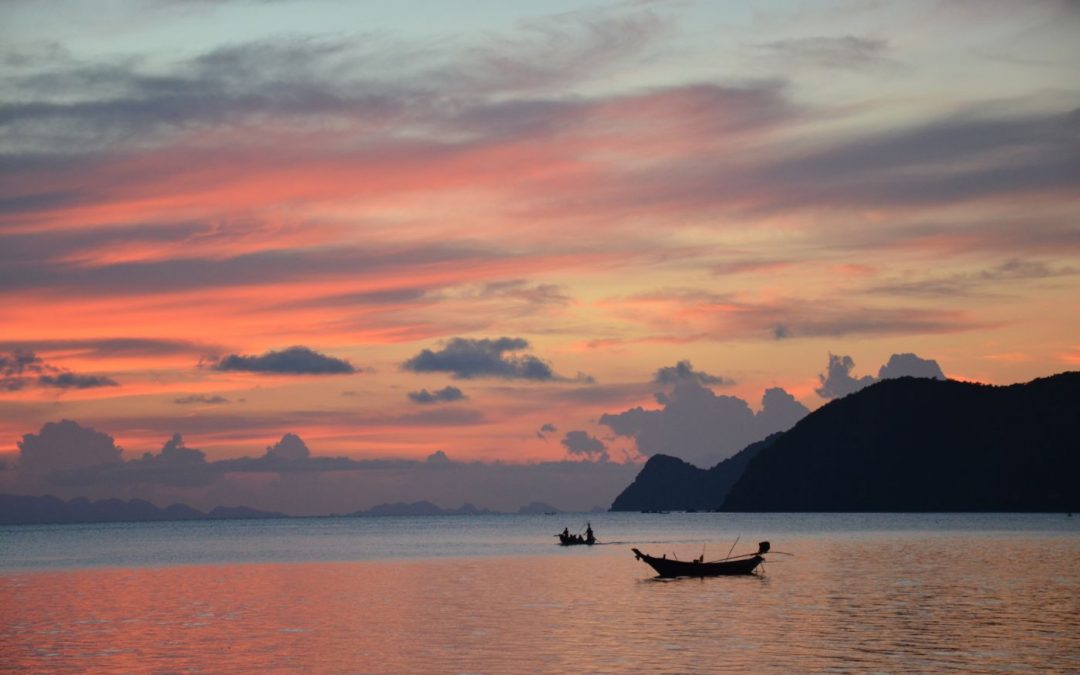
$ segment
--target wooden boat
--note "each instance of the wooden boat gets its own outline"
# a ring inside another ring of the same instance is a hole
[[[590,546],[596,543],[595,537],[587,537],[577,534],[568,534],[560,533],[556,535],[559,539],[559,543],[563,546],[584,545],[588,545]]]
[[[682,561],[664,556],[659,558],[643,553],[636,548],[632,548],[636,558],[643,561],[654,569],[661,578],[718,576],[727,575],[746,575],[753,574],[756,568],[765,560],[763,556],[769,549],[769,542],[760,542],[758,552],[707,562],[700,558],[690,561]]]

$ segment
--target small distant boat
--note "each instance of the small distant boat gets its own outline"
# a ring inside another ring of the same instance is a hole
[[[597,543],[597,542],[590,524],[589,524],[584,535],[580,534],[570,534],[567,528],[561,533],[555,535],[559,540],[560,545],[564,546],[585,545],[591,546]]]
[[[682,561],[664,556],[659,558],[643,553],[636,548],[632,548],[636,559],[643,561],[654,569],[660,578],[695,577],[753,574],[756,568],[765,560],[764,556],[770,549],[769,541],[759,542],[759,550],[755,553],[745,554],[714,561],[706,562],[701,558],[690,561]]]

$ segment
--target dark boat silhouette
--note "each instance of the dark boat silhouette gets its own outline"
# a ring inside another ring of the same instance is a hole
[[[770,545],[768,541],[760,542],[758,552],[734,556],[720,560],[706,562],[701,558],[690,561],[681,561],[673,558],[649,556],[636,548],[632,548],[636,558],[643,561],[654,569],[660,578],[697,577],[753,574],[756,568],[765,560],[763,556],[769,551]]]
[[[585,545],[591,546],[598,542],[589,523],[588,525],[585,534],[572,534],[566,529],[561,533],[555,535],[559,540],[560,545],[564,546]]]

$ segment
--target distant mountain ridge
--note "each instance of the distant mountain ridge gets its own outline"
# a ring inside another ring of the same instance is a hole
[[[490,515],[498,513],[487,509],[480,509],[468,502],[456,509],[444,509],[428,501],[418,501],[409,503],[401,502],[378,505],[367,510],[360,510],[347,514],[348,517],[376,517],[399,516],[432,516],[455,515]]]
[[[112,522],[154,522],[161,521],[254,519],[287,517],[283,514],[259,510],[246,507],[217,507],[206,513],[183,504],[175,504],[162,508],[144,500],[136,499],[128,501],[117,499],[105,499],[92,501],[83,497],[65,501],[51,495],[37,496],[11,495],[0,495],[0,524],[7,525],[38,524],[62,524]]]
[[[1080,510],[1080,372],[1068,372],[1023,384],[996,386],[909,377],[884,380],[822,406],[788,431],[751,446],[710,469],[700,469],[674,458],[658,455],[651,458],[634,481],[614,502],[611,510],[662,510],[717,509],[733,511],[910,511],[1023,511],[1068,512]]]
[[[287,518],[293,517],[283,513],[260,510],[242,506],[218,506],[206,513],[184,504],[174,504],[167,507],[159,507],[145,500],[104,499],[95,501],[82,497],[66,501],[51,495],[33,496],[0,494],[0,525],[65,524],[115,522],[145,522]],[[444,509],[428,501],[420,501],[410,503],[400,502],[380,505],[346,514],[346,517],[477,515],[490,515],[499,513],[467,503],[456,509]]]

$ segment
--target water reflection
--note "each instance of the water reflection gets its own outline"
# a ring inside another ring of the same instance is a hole
[[[767,563],[765,577],[653,580],[649,569],[620,546],[549,556],[330,563],[217,565],[164,568],[113,568],[11,573],[0,578],[0,650],[5,668],[30,671],[138,672],[142,671],[479,672],[676,671],[680,672],[829,670],[926,671],[1080,671],[1080,543],[1074,538],[975,536],[955,539],[833,536],[784,541],[798,556]]]

